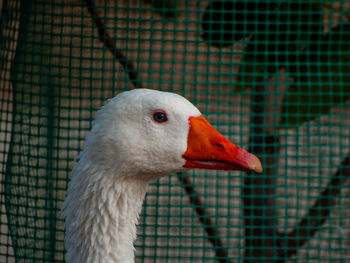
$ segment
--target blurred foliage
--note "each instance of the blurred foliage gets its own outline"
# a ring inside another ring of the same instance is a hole
[[[259,23],[265,23],[267,19],[266,14],[267,9],[272,11],[277,5],[274,3],[239,1],[213,1],[206,9],[202,18],[202,27],[203,31],[202,38],[215,47],[224,47],[232,45],[237,41],[259,30]]]
[[[266,75],[270,77],[276,74],[281,68],[285,68],[288,75],[294,79],[294,83],[288,89],[283,101],[281,126],[286,128],[297,127],[304,122],[312,120],[321,114],[328,113],[333,106],[344,103],[350,98],[350,70],[349,66],[350,58],[348,53],[350,48],[350,23],[343,21],[331,28],[330,32],[323,32],[323,4],[311,1],[288,1],[280,3],[273,1],[212,1],[205,10],[202,19],[203,39],[213,46],[220,48],[230,46],[246,37],[246,44],[245,53],[239,75],[239,83],[244,86],[249,86],[262,84]]]
[[[167,19],[173,19],[177,18],[178,15],[176,11],[177,10],[177,6],[176,5],[177,1],[171,0],[143,0],[147,3],[151,4],[151,5],[154,9],[154,11],[163,17]]]

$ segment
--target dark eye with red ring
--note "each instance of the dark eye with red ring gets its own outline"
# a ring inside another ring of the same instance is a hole
[[[155,113],[154,111],[153,117],[154,121],[159,123],[163,123],[167,121],[168,120],[167,117],[166,113],[163,111],[156,111]]]

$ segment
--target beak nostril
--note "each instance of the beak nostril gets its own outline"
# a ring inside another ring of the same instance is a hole
[[[213,144],[219,148],[224,149],[226,148],[221,144],[217,142],[216,142]]]

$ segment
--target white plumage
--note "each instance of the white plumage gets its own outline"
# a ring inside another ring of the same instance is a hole
[[[71,263],[134,263],[134,251],[133,242],[136,237],[136,226],[149,181],[176,172],[183,171],[189,167],[207,168],[210,163],[210,169],[254,170],[261,173],[261,165],[256,157],[235,146],[232,151],[238,151],[241,157],[234,159],[230,157],[223,157],[222,147],[227,148],[225,139],[220,137],[219,146],[213,150],[212,159],[202,158],[203,153],[198,153],[198,161],[194,153],[198,146],[198,141],[190,143],[190,134],[194,134],[191,138],[200,137],[199,141],[208,140],[195,133],[193,122],[199,119],[204,123],[201,114],[197,108],[184,98],[176,94],[144,89],[137,89],[119,94],[100,109],[86,138],[84,149],[79,157],[79,161],[73,169],[73,175],[67,191],[67,197],[62,208],[62,212],[65,218],[65,246],[67,251],[66,260]],[[204,147],[203,152],[212,151]],[[157,119],[165,116],[165,121]],[[211,146],[219,143],[212,143],[210,138]],[[215,156],[215,151],[220,151]],[[190,150],[190,144],[194,145]]]

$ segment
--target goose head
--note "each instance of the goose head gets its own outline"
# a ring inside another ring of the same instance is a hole
[[[62,207],[62,211],[65,218],[65,246],[67,250],[67,262],[73,263],[90,262],[134,262],[134,254],[133,241],[136,236],[136,224],[149,181],[171,173],[183,171],[192,168],[250,171],[261,172],[262,168],[258,158],[230,142],[210,125],[197,108],[184,98],[176,94],[144,89],[136,89],[119,94],[99,110],[85,141],[85,146],[73,171],[73,176],[67,191],[67,197]]]
[[[191,168],[252,171],[261,172],[263,168],[258,158],[232,143],[212,127],[196,107],[183,97],[177,94],[145,89],[136,89],[118,94],[99,110],[93,123],[93,127],[86,140],[86,148],[94,149],[89,151],[93,156],[94,162],[99,163],[102,167],[122,172],[113,174],[149,180],[163,176],[170,173],[179,172]]]

